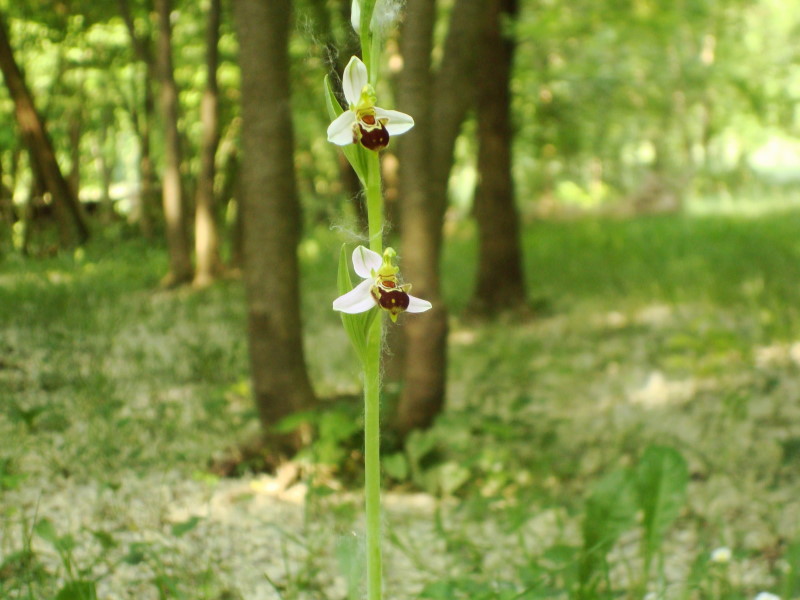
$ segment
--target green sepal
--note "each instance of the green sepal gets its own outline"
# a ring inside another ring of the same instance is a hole
[[[330,77],[326,74],[324,79],[326,106],[328,111],[329,117],[332,121],[344,112],[344,110],[339,103],[330,83]]]
[[[340,313],[344,328],[362,364],[366,364],[368,341],[371,325],[379,312],[377,306],[365,312],[356,314]],[[346,245],[342,245],[339,260],[337,282],[339,294],[342,295],[352,290],[353,288],[349,270],[349,258]]]
[[[341,147],[348,161],[364,186],[366,182],[367,164],[367,150],[359,144],[352,144]],[[331,86],[330,79],[326,74],[324,81],[326,104],[329,116],[332,121],[344,112]]]

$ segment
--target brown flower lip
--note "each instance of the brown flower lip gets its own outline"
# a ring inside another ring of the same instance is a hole
[[[375,151],[382,149],[388,146],[390,137],[383,120],[377,120],[374,115],[368,115],[363,116],[360,120],[354,127],[354,143],[361,143],[365,148]]]

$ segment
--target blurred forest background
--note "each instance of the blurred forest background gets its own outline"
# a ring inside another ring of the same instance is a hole
[[[391,244],[398,248],[402,273],[435,310],[400,320],[387,339],[384,400],[384,475],[397,500],[387,510],[389,582],[402,598],[642,598],[748,598],[769,589],[788,599],[800,595],[800,377],[800,5],[774,0],[573,0],[405,0],[399,28],[387,40],[379,104],[414,115],[416,127],[381,153]],[[364,241],[364,215],[357,180],[338,148],[327,142],[324,76],[335,87],[358,42],[350,24],[350,0],[116,0],[0,0],[0,368],[0,596],[12,598],[123,598],[123,589],[156,598],[356,598],[349,532],[358,528],[359,503],[342,493],[361,481],[361,414],[357,363],[332,309],[340,247]],[[261,543],[248,534],[267,523],[270,533]],[[289,455],[295,466],[262,476]],[[286,513],[301,495],[305,509]]]

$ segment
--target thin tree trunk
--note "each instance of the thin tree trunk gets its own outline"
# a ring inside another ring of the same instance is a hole
[[[119,9],[128,31],[135,54],[145,67],[145,75],[142,83],[143,93],[142,109],[141,114],[134,106],[131,110],[131,115],[134,128],[139,139],[140,151],[139,165],[140,175],[139,204],[139,224],[142,235],[149,240],[154,235],[155,181],[155,175],[151,153],[151,138],[150,134],[155,112],[155,100],[152,87],[155,80],[157,70],[153,55],[151,39],[149,37],[144,39],[137,34],[132,14],[128,0],[118,0]]]
[[[229,233],[231,248],[228,266],[233,269],[239,269],[242,265],[241,204],[241,185],[239,153],[234,143],[230,143],[230,149],[225,149],[226,144],[223,140],[220,150],[222,157],[222,181],[218,199],[226,209],[226,214],[230,214],[230,206],[235,206],[234,221]],[[230,129],[226,136],[231,136]],[[241,121],[237,118],[234,123]]]
[[[192,281],[191,254],[187,231],[187,211],[180,171],[182,160],[181,142],[178,127],[178,90],[174,78],[171,45],[171,0],[156,0],[155,5],[159,23],[158,46],[159,71],[161,106],[164,123],[164,146],[165,161],[162,185],[162,195],[169,255],[169,271],[162,281],[163,285],[171,287]]]
[[[12,246],[11,242],[12,240],[13,226],[15,218],[13,199],[10,192],[3,183],[4,175],[4,167],[2,157],[0,155],[0,258],[4,253],[4,251]]]
[[[15,105],[15,112],[18,125],[31,156],[31,163],[36,165],[45,187],[52,197],[57,217],[61,218],[62,231],[68,231],[66,219],[70,220],[78,242],[83,243],[89,239],[89,231],[77,198],[60,169],[56,159],[52,143],[47,133],[44,122],[37,111],[31,94],[28,89],[18,65],[15,61],[2,14],[0,14],[0,69]]]
[[[430,141],[433,132],[431,118],[432,77],[430,59],[433,43],[432,35],[435,18],[435,3],[425,0],[408,0],[401,40],[404,67],[398,83],[398,107],[415,118],[415,127],[397,143],[400,160],[400,184],[402,192],[401,217],[401,257],[404,277],[413,283],[413,293],[432,302],[432,310],[404,320],[403,327],[404,337],[402,350],[397,354],[403,357],[403,389],[392,426],[404,438],[412,429],[429,425],[441,410],[444,400],[446,354],[440,340],[446,333],[446,314],[440,293],[434,237],[432,233],[436,220],[429,204],[431,197]],[[426,343],[427,327],[436,327],[432,332],[434,343]],[[422,348],[425,354],[417,360],[410,353]]]
[[[140,137],[140,174],[141,180],[139,193],[140,227],[143,236],[148,239],[154,237],[155,228],[154,224],[157,201],[156,195],[155,172],[151,151],[151,125],[154,121],[155,109],[155,99],[151,82],[155,70],[152,65],[146,65],[145,81],[143,82],[144,94],[142,119],[139,125]]]
[[[242,80],[242,189],[244,276],[248,307],[248,332],[255,399],[263,428],[267,432],[285,416],[313,405],[315,399],[306,371],[301,332],[298,250],[302,223],[294,170],[294,138],[291,116],[288,40],[291,0],[237,0],[234,4],[234,15],[239,37]],[[269,447],[281,454],[292,454],[307,441],[305,430],[289,435],[271,435],[267,441]]]
[[[458,0],[453,7],[449,31],[440,68],[434,77],[430,63],[435,6],[430,0],[409,0],[401,45],[405,65],[398,90],[399,106],[415,118],[415,127],[399,144],[401,158],[400,179],[403,192],[401,241],[404,277],[414,285],[414,293],[433,302],[433,309],[407,320],[404,325],[406,343],[403,387],[394,424],[401,437],[416,428],[428,427],[444,405],[446,377],[447,313],[441,294],[439,263],[442,243],[442,228],[447,202],[447,183],[453,159],[453,148],[462,123],[473,100],[474,54],[484,0]]]
[[[108,130],[111,125],[112,115],[111,110],[102,112],[102,120],[92,145],[92,152],[96,161],[101,184],[100,215],[100,222],[104,225],[108,225],[112,223],[114,219],[114,208],[110,190],[113,176],[112,168],[113,162],[109,160],[109,154],[113,155],[108,149]]]
[[[196,271],[194,285],[200,287],[210,284],[221,271],[221,262],[219,248],[219,237],[214,190],[215,168],[215,160],[220,138],[218,87],[217,82],[218,52],[218,43],[221,11],[220,0],[211,0],[208,15],[207,38],[207,83],[201,105],[201,118],[203,130],[200,152],[201,165],[197,185],[196,199],[195,230]]]
[[[80,145],[83,132],[83,116],[80,108],[77,108],[71,113],[69,121],[70,158],[71,165],[67,178],[69,183],[76,198],[79,198],[80,192],[81,164],[81,156]]]
[[[477,224],[479,245],[477,284],[471,308],[479,313],[492,314],[504,310],[524,307],[526,303],[526,292],[519,237],[519,220],[514,201],[511,153],[513,137],[510,116],[511,100],[510,83],[515,41],[502,31],[503,19],[515,17],[518,11],[517,0],[488,0],[480,47],[481,59],[478,63],[476,75],[480,84],[477,88],[478,144],[478,163],[479,183],[475,194],[474,213]]]

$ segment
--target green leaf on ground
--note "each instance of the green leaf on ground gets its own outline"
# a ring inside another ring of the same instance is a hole
[[[645,550],[645,570],[649,568],[650,561],[660,546],[667,529],[678,516],[685,502],[689,477],[687,464],[682,455],[673,448],[660,446],[650,446],[645,451],[636,468],[636,483],[639,505],[643,513],[643,521]]]

